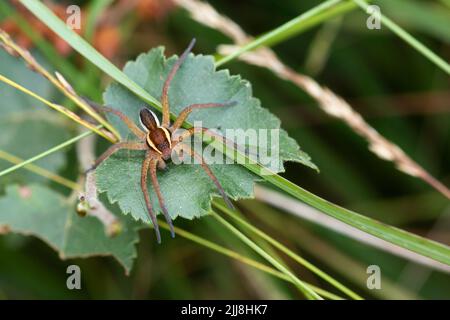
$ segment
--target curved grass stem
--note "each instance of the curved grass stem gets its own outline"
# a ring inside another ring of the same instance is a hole
[[[34,28],[27,19],[17,12],[11,7],[11,4],[5,1],[0,1],[0,12],[3,16],[7,16],[8,18],[13,20],[25,35],[32,40],[33,43],[36,47],[43,55],[47,61],[51,61],[52,65],[54,65],[57,70],[59,70],[73,79],[74,79],[83,75],[76,67],[72,65],[70,61],[61,56],[49,42],[47,42],[41,34],[36,32]]]

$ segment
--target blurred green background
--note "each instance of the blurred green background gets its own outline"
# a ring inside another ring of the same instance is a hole
[[[328,21],[274,47],[281,60],[295,70],[310,76],[347,100],[375,129],[394,142],[444,184],[450,185],[450,96],[448,76],[388,30],[367,30],[365,13],[357,8],[341,17]],[[135,268],[129,277],[112,258],[92,258],[61,261],[55,251],[38,239],[11,234],[0,236],[0,299],[30,298],[143,299],[230,299],[266,298],[295,299],[302,297],[292,285],[250,268],[180,237],[157,246],[150,230],[141,231]],[[367,143],[343,123],[326,115],[309,96],[290,83],[279,79],[269,71],[236,60],[226,65],[233,74],[240,74],[253,85],[254,96],[262,100],[262,105],[282,119],[282,125],[310,156],[320,169],[320,174],[298,164],[288,164],[285,177],[309,191],[344,207],[446,244],[450,243],[450,202],[422,181],[399,172],[392,164],[379,159],[367,149]],[[249,200],[238,203],[251,222],[367,298],[450,298],[449,275],[381,251],[258,202]],[[196,53],[214,54],[218,45],[230,42],[225,36],[192,20],[187,12],[168,1],[143,0],[139,1],[114,1],[105,11],[106,23],[100,21],[92,37],[96,46],[118,66],[155,46],[166,45],[166,54],[180,53],[193,36],[197,38]],[[373,2],[382,8],[382,12],[401,25],[429,48],[448,61],[450,56],[450,8],[448,0],[384,0]],[[71,83],[78,91],[98,101],[109,80],[87,62],[53,38],[44,35],[62,59],[50,61],[40,47],[23,35],[23,19],[33,26],[29,13],[9,0],[0,6],[1,25],[27,46],[50,68],[60,71],[61,63],[79,71],[85,78],[71,79]],[[250,35],[259,35],[276,27],[321,2],[316,0],[290,1],[258,0],[215,0],[209,2],[216,10],[234,20]],[[255,255],[209,217],[193,221],[176,220],[176,225],[259,260]],[[380,265],[383,277],[384,289],[371,291],[366,288],[366,267],[372,264]],[[82,269],[82,290],[69,291],[66,287],[66,266],[77,263]],[[76,180],[76,162],[74,149],[63,154],[67,163],[61,174]],[[292,268],[302,279],[331,290],[328,285],[293,263]],[[79,4],[85,14],[95,1],[53,1],[54,6],[64,8],[68,4]],[[4,70],[6,60],[1,57],[0,70]],[[140,7],[129,8],[133,2],[142,2]],[[56,189],[68,195],[67,190],[51,184]],[[65,100],[54,93],[54,101]],[[98,86],[86,86],[86,78],[92,83]]]

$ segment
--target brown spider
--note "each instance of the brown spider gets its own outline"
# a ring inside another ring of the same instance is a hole
[[[161,243],[161,237],[157,221],[152,206],[148,192],[147,183],[148,172],[150,172],[151,181],[155,191],[161,208],[166,220],[170,227],[171,237],[175,236],[172,221],[165,205],[156,173],[158,169],[166,169],[166,161],[170,159],[173,150],[178,143],[192,135],[203,132],[209,129],[195,127],[189,129],[183,133],[176,139],[172,136],[175,131],[179,129],[190,113],[195,109],[230,106],[234,105],[236,102],[195,104],[188,106],[181,111],[177,119],[170,126],[170,114],[168,94],[171,82],[177,71],[185,60],[195,43],[195,39],[193,39],[187,48],[173,66],[165,81],[162,92],[161,100],[162,108],[162,121],[161,125],[156,115],[147,108],[140,109],[139,119],[144,132],[132,121],[120,111],[107,107],[100,106],[92,102],[87,101],[95,109],[101,112],[111,112],[120,118],[140,141],[122,141],[115,144],[108,148],[95,162],[93,166],[88,171],[93,170],[114,153],[120,149],[139,150],[146,150],[145,157],[142,165],[141,176],[141,186],[148,212],[154,227],[158,243]],[[205,162],[203,157],[190,148],[187,148],[182,151],[187,151],[190,155],[197,160],[210,178],[212,179],[221,195],[229,207],[233,208],[233,205],[227,196],[218,180]]]

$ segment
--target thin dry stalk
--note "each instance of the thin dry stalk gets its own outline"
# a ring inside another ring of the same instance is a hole
[[[369,144],[369,149],[380,158],[394,163],[399,170],[407,174],[421,179],[450,200],[450,189],[436,179],[410,157],[398,146],[384,137],[372,127],[343,99],[327,88],[320,85],[310,77],[298,73],[282,63],[273,51],[268,48],[260,48],[252,52],[247,52],[240,56],[241,60],[251,64],[269,69],[282,79],[290,81],[306,92],[316,100],[321,109],[331,116],[339,119],[346,123],[355,133],[366,139]],[[239,45],[247,43],[252,39],[235,23],[228,18],[221,15],[209,4],[195,0],[174,0],[178,5],[186,9],[191,15],[193,19],[212,28],[219,30],[231,38],[236,45],[223,45],[218,48],[219,53],[227,55],[237,50]]]
[[[106,208],[102,202],[98,199],[98,195],[96,183],[95,172],[93,171],[89,171],[84,178],[85,191],[84,193],[80,193],[78,197],[79,201],[77,208],[78,213],[81,215],[87,214],[95,217],[101,221],[104,226],[106,234],[110,236],[118,235],[122,229],[122,225],[115,215]],[[76,148],[78,158],[82,172],[86,172],[91,167],[95,160],[94,151],[95,150],[94,146],[95,136],[91,135],[79,141]]]

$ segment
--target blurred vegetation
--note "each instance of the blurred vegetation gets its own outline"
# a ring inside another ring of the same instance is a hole
[[[386,29],[370,30],[366,29],[366,14],[358,8],[341,17],[327,22],[274,47],[281,60],[295,70],[309,75],[344,98],[380,133],[403,148],[410,156],[446,185],[450,185],[450,96],[448,75],[443,72]],[[250,268],[179,236],[158,246],[153,240],[152,230],[141,230],[134,270],[127,277],[118,263],[110,258],[92,258],[61,261],[51,248],[38,239],[11,234],[0,236],[0,298],[11,299],[19,298],[152,299],[242,299],[250,298],[294,299],[303,297],[291,284]],[[281,80],[268,71],[237,61],[225,65],[234,74],[240,74],[251,82],[255,97],[282,120],[282,125],[309,155],[320,169],[320,174],[301,165],[289,163],[284,176],[309,191],[344,207],[446,244],[450,244],[450,202],[428,185],[395,169],[393,165],[374,156],[367,148],[367,143],[343,123],[324,114],[306,94],[290,83]],[[240,201],[239,206],[251,222],[366,298],[450,298],[450,283],[448,274],[408,261],[295,217],[254,200]],[[167,54],[180,53],[193,36],[197,38],[196,53],[214,54],[218,45],[230,42],[225,36],[192,20],[185,11],[164,0],[141,0],[139,9],[126,10],[128,1],[112,1],[91,36],[95,47],[118,66],[155,46],[165,45]],[[62,71],[79,92],[99,101],[109,79],[65,45],[48,31],[36,32],[38,24],[25,9],[19,9],[7,1],[0,5],[0,27],[6,29],[50,68]],[[406,0],[373,1],[390,17],[445,60],[450,61],[450,9],[448,1]],[[274,28],[318,4],[319,0],[289,1],[259,0],[210,0],[212,6],[238,23],[248,34],[258,35]],[[258,260],[260,259],[211,217],[190,221],[177,219],[176,225]],[[74,149],[51,157],[56,166],[48,166],[76,181],[76,161]],[[386,286],[381,290],[367,290],[365,269],[372,264],[380,265]],[[79,264],[82,270],[82,291],[69,291],[66,287],[66,265]],[[288,263],[301,279],[334,292],[328,285],[304,269]],[[69,1],[81,6],[85,15],[99,1]],[[46,96],[67,106],[72,105],[54,92],[45,92]],[[37,178],[28,173],[17,178],[22,185]],[[8,108],[26,108],[28,102],[16,100]],[[23,67],[19,62],[10,75],[15,78]],[[51,187],[68,195],[67,190],[50,182]],[[55,8],[65,8],[65,1],[54,1]],[[15,89],[2,86],[0,92],[4,100],[4,93]],[[22,133],[18,131],[9,139],[19,139]],[[10,166],[0,159],[0,168]],[[37,80],[29,88],[39,89]],[[31,31],[37,40],[25,35]],[[326,46],[316,45],[325,40]],[[0,67],[4,68],[3,54]]]

